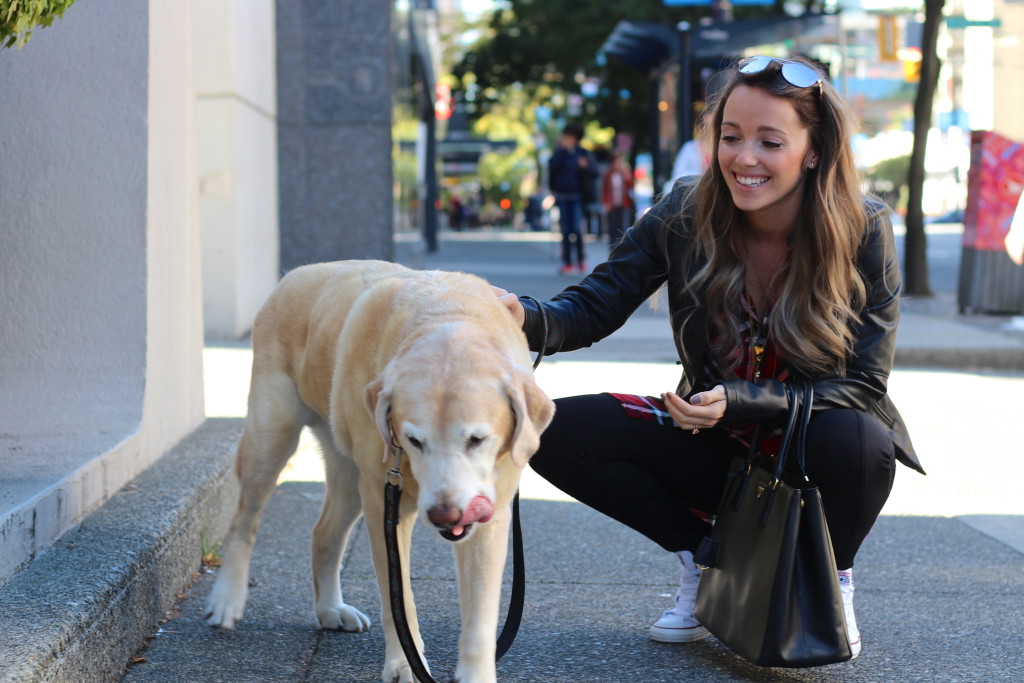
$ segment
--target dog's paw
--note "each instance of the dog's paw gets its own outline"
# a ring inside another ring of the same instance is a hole
[[[368,630],[371,624],[370,619],[360,611],[346,604],[342,604],[318,611],[317,616],[321,627],[325,629],[338,630],[349,632],[362,632]]]
[[[496,669],[492,658],[488,664],[473,666],[465,663],[461,663],[457,666],[452,683],[497,683]]]
[[[387,661],[382,672],[382,683],[417,683],[417,679],[414,676],[407,661],[404,657]]]
[[[204,616],[206,623],[214,628],[232,629],[236,623],[242,618],[246,601],[246,594],[243,590],[240,594],[226,590],[218,590],[219,586],[215,586],[208,600]]]

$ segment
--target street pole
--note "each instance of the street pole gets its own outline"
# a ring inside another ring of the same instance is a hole
[[[649,76],[650,103],[649,108],[650,114],[649,135],[651,143],[652,169],[655,196],[659,195],[661,187],[667,179],[668,175],[664,167],[660,147],[660,112],[659,108],[660,98],[660,80],[655,73]]]
[[[847,74],[847,61],[848,45],[847,36],[843,22],[843,12],[837,13],[837,40],[840,53],[840,92],[844,100],[848,99]]]
[[[693,123],[692,118],[692,42],[691,27],[688,22],[680,21],[676,27],[680,37],[680,47],[678,61],[680,71],[677,83],[676,104],[677,112],[677,135],[679,144],[676,149],[692,138]]]

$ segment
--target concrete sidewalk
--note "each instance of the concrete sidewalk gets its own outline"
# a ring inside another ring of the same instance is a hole
[[[499,666],[499,680],[568,682],[751,680],[852,681],[977,681],[1024,680],[1024,509],[1024,460],[1017,429],[1024,390],[1024,334],[1002,329],[1007,319],[956,316],[947,276],[934,301],[906,303],[899,336],[898,365],[889,387],[911,429],[929,477],[901,468],[888,506],[858,557],[856,605],[866,648],[857,662],[803,671],[761,669],[745,664],[713,639],[684,647],[649,642],[645,630],[671,600],[677,576],[676,561],[647,540],[567,498],[527,471],[522,485],[528,583],[524,624],[515,645]],[[253,586],[246,617],[235,631],[212,631],[201,622],[202,606],[214,575],[203,571],[188,585],[203,548],[213,547],[234,507],[230,460],[244,412],[249,356],[247,344],[227,344],[207,349],[207,424],[0,591],[0,681],[109,681],[135,658],[125,681],[379,681],[384,642],[378,626],[364,635],[317,631],[309,570],[309,537],[323,496],[316,450],[305,440],[268,505],[253,561]],[[657,393],[675,385],[677,370],[665,312],[642,309],[622,330],[593,348],[544,360],[537,378],[551,396],[606,390]],[[446,236],[438,253],[426,254],[413,242],[399,243],[399,260],[414,267],[471,271],[516,292],[548,298],[572,280],[557,275],[558,246],[547,234],[470,233]],[[434,534],[420,528],[414,536],[413,585],[434,677],[446,681],[453,672],[459,620],[451,549]],[[360,526],[342,572],[346,599],[379,622],[379,608],[364,530]],[[589,245],[592,264],[603,258],[605,246]],[[140,653],[141,636],[154,630],[152,642]]]

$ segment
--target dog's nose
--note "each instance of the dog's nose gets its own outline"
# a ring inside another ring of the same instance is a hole
[[[445,529],[449,529],[455,525],[462,517],[462,511],[456,506],[448,502],[444,502],[436,505],[430,508],[427,513],[428,518],[432,524],[439,528]]]

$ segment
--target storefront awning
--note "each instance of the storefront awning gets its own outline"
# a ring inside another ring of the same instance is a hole
[[[801,17],[782,17],[770,19],[696,25],[691,29],[691,57],[698,59],[719,59],[739,54],[751,46],[794,41],[811,33],[819,35],[837,30],[838,15],[809,14]],[[602,46],[601,51],[644,71],[658,70],[668,62],[678,60],[682,42],[681,34],[672,26],[649,22],[633,22],[624,20],[619,22]]]

